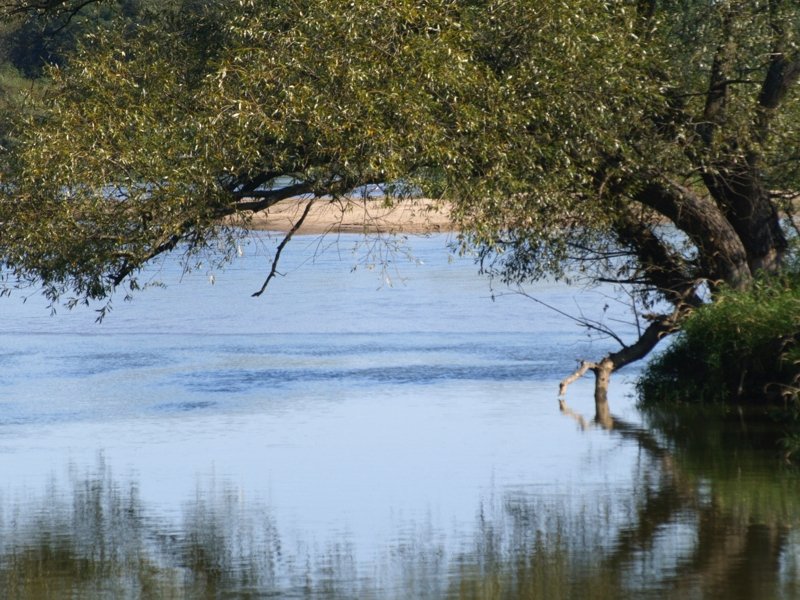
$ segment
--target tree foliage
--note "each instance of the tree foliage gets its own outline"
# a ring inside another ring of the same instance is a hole
[[[0,62],[8,63],[28,78],[39,78],[46,66],[54,64],[63,65],[68,55],[72,53],[83,36],[100,27],[109,27],[119,16],[128,19],[140,19],[152,0],[44,0],[40,2],[31,2],[23,0],[0,0]]]
[[[16,276],[43,282],[52,298],[68,292],[80,299],[106,296],[123,282],[135,287],[137,271],[156,255],[180,247],[192,253],[233,232],[219,227],[219,218],[265,208],[280,199],[308,195],[324,202],[367,183],[403,182],[401,187],[452,199],[465,244],[480,249],[484,268],[511,282],[567,273],[629,285],[642,303],[667,302],[677,311],[654,316],[641,341],[606,359],[611,371],[639,357],[678,322],[685,308],[702,304],[705,289],[721,283],[745,290],[759,271],[779,272],[789,245],[779,209],[789,212],[800,182],[800,110],[797,103],[799,6],[792,0],[583,0],[535,2],[524,0],[454,0],[350,2],[339,0],[211,0],[166,6],[130,27],[110,26],[85,37],[69,64],[52,69],[48,98],[15,127],[13,150],[5,155],[2,254]]]

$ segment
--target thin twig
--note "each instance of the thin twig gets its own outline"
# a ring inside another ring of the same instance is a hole
[[[581,317],[577,317],[550,304],[520,289],[513,293],[521,295],[570,320],[587,329],[596,331],[602,335],[606,336],[615,340],[624,348],[626,345],[619,335],[598,321],[586,318],[581,313]],[[501,293],[496,296],[502,296]]]
[[[85,7],[98,1],[99,0],[84,0],[84,1],[69,9],[64,9],[66,13],[66,18],[60,25],[53,29],[45,31],[47,36],[55,36],[67,27],[75,16]]]

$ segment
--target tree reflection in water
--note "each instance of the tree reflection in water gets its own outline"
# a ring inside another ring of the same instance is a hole
[[[410,536],[406,535],[373,564],[361,564],[352,545],[345,538],[320,547],[311,541],[286,547],[268,507],[244,502],[232,489],[204,489],[184,505],[182,524],[157,515],[140,500],[136,483],[117,481],[101,457],[93,474],[71,476],[71,489],[65,492],[52,485],[38,501],[4,505],[0,530],[0,589],[7,598],[212,598],[221,597],[345,598],[553,599],[560,598],[800,598],[800,535],[796,528],[800,510],[800,486],[797,475],[752,449],[736,453],[720,448],[715,452],[706,443],[715,436],[707,430],[699,453],[615,419],[609,433],[642,449],[634,474],[635,492],[606,490],[579,498],[547,498],[529,490],[505,491],[476,509],[475,537],[463,546],[449,543],[423,524]]]

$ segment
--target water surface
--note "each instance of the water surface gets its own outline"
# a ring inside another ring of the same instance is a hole
[[[452,257],[445,236],[409,239],[405,251],[372,245],[357,236],[342,236],[322,253],[319,238],[299,236],[287,250],[282,274],[262,298],[251,299],[268,267],[271,238],[260,235],[243,244],[241,257],[223,272],[202,269],[185,275],[174,261],[164,262],[151,275],[169,286],[147,290],[130,303],[119,302],[101,325],[90,308],[50,315],[38,299],[4,301],[0,359],[0,585],[7,596],[25,598],[212,597],[439,598],[796,597],[798,589],[798,478],[766,451],[689,451],[644,426],[631,398],[630,373],[614,380],[611,403],[619,424],[616,430],[585,429],[557,410],[556,386],[579,358],[598,357],[612,345],[589,337],[570,321],[528,299],[490,288],[469,257]],[[626,314],[609,289],[580,290],[543,282],[528,290],[550,305],[610,323]],[[591,380],[570,388],[571,407],[591,417]]]

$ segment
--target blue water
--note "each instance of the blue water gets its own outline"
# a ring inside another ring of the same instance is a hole
[[[593,337],[561,315],[478,276],[473,258],[452,255],[447,235],[409,239],[395,252],[357,236],[341,236],[334,241],[300,236],[289,245],[279,276],[262,298],[251,298],[267,271],[274,238],[254,233],[226,271],[201,268],[185,274],[173,258],[153,268],[147,278],[167,285],[146,289],[130,302],[116,301],[107,319],[96,324],[94,306],[50,314],[41,298],[4,300],[0,339],[0,494],[5,526],[48,513],[48,506],[70,506],[82,480],[110,478],[112,489],[134,489],[153,539],[177,539],[195,529],[223,527],[242,553],[264,556],[279,535],[281,549],[274,576],[290,587],[301,565],[345,555],[352,583],[368,577],[392,589],[401,589],[407,552],[426,564],[431,551],[444,566],[430,574],[432,589],[446,580],[455,556],[481,536],[481,523],[524,498],[535,502],[543,514],[604,515],[594,534],[606,545],[632,517],[634,492],[641,489],[642,450],[637,444],[596,428],[585,431],[557,409],[558,382],[583,358],[599,358],[614,343]],[[539,299],[564,311],[604,321],[629,336],[625,308],[608,288],[585,290],[545,281],[527,289]],[[637,424],[639,417],[630,398],[632,373],[615,376],[610,400],[615,414]],[[593,416],[590,379],[570,387],[571,406],[588,417]],[[378,249],[387,269],[363,254]],[[275,536],[265,540],[265,522]]]

